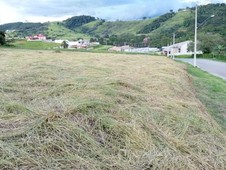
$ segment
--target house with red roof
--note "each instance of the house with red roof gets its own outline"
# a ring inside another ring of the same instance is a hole
[[[30,36],[26,37],[28,41],[42,41],[46,40],[46,36],[45,36],[42,34],[36,34],[38,35]]]

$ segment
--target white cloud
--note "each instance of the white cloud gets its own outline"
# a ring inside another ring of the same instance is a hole
[[[72,16],[81,15],[90,15],[92,16],[110,20],[114,20],[118,19],[120,20],[135,19],[141,18],[144,16],[154,16],[162,14],[172,9],[175,10],[185,7],[194,5],[197,0],[110,0],[58,0],[37,0],[39,1],[31,0],[0,0],[0,24],[10,22],[23,21],[23,22],[27,20],[31,22],[43,22],[56,20],[59,21],[67,18]],[[221,3],[226,2],[226,0],[198,0],[199,4],[204,4],[212,2],[212,3],[221,2]]]
[[[200,5],[204,5],[212,3],[226,3],[226,0],[182,0],[182,2],[196,4]]]
[[[205,4],[203,5],[211,3],[211,0],[183,0],[183,2],[192,3],[196,3],[200,5],[202,5]]]
[[[14,8],[10,6],[6,3],[4,1],[0,1],[0,23],[4,23],[16,21],[19,19],[22,19],[19,17],[21,17],[19,13]]]

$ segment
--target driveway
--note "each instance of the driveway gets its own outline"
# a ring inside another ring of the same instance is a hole
[[[222,78],[226,80],[226,63],[222,62],[215,61],[206,59],[197,59],[197,67],[198,67],[203,70],[209,72],[209,73]],[[177,60],[189,63],[193,65],[193,59],[175,59]]]

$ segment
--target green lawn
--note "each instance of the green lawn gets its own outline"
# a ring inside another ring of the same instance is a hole
[[[94,48],[90,51],[97,52],[107,52],[109,48],[113,47],[110,45],[100,45],[93,47]]]
[[[59,44],[50,42],[36,41],[19,40],[18,40],[13,43],[13,44],[16,48],[29,49],[53,49],[54,47],[58,47],[61,45]]]
[[[195,88],[196,94],[202,103],[206,106],[207,110],[221,126],[225,131],[226,129],[226,81],[220,78],[213,76],[206,72],[194,67],[190,65],[188,65],[188,71],[192,76],[193,80],[193,84]]]

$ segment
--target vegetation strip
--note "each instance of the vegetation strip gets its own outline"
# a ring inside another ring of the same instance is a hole
[[[206,72],[194,67],[190,65],[188,65],[188,72],[192,75],[193,79],[193,85],[194,85],[197,96],[200,100],[206,107],[208,111],[221,126],[224,131],[226,130],[226,81],[222,79],[209,74]]]

